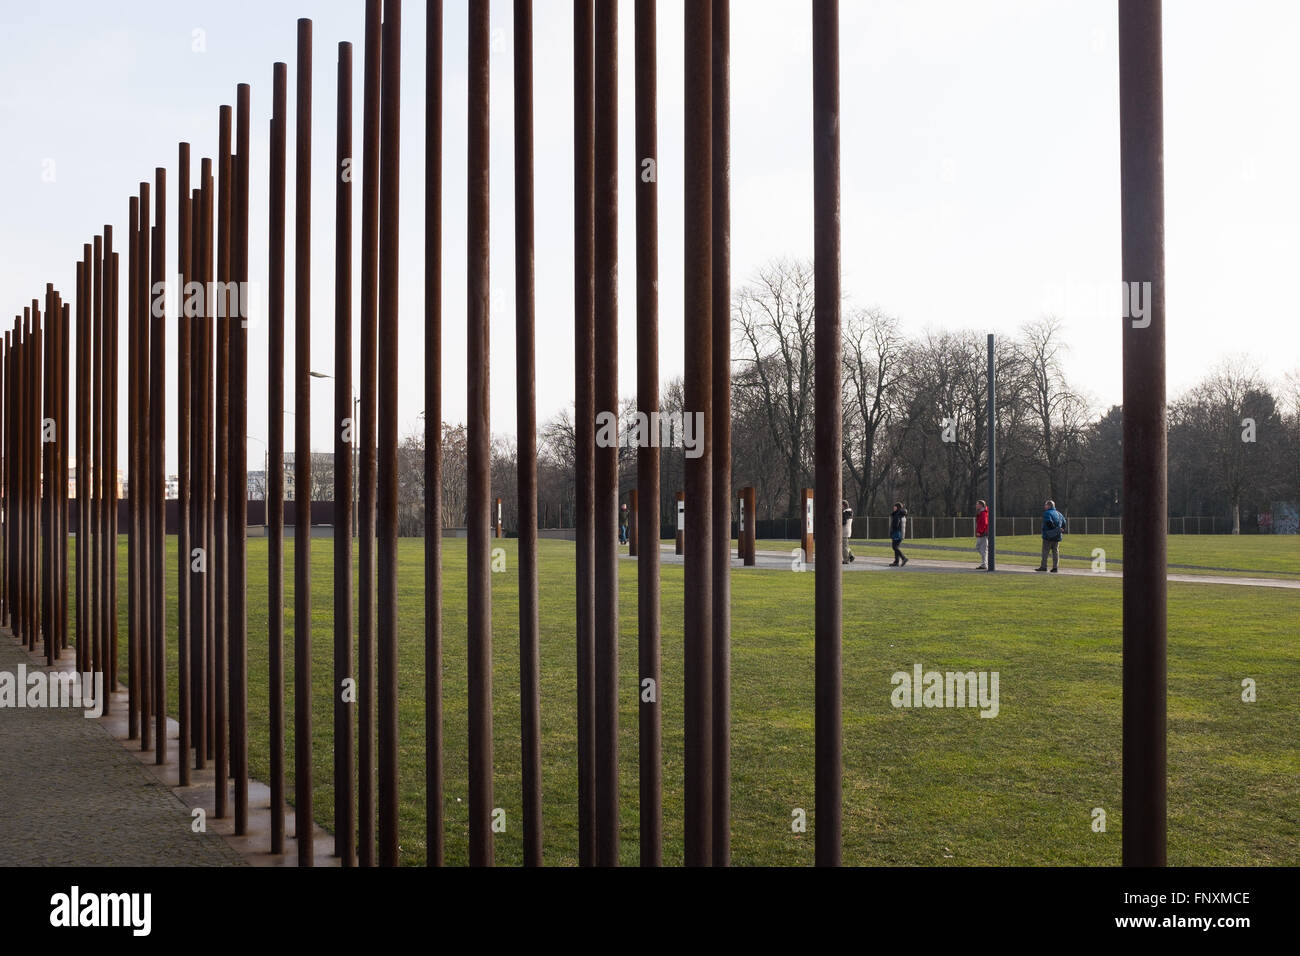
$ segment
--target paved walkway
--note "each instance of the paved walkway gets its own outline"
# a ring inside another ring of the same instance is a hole
[[[0,707],[0,866],[59,866],[239,865],[243,858],[216,833],[192,833],[190,809],[111,736],[99,720],[85,718],[81,709]],[[17,676],[19,664],[25,664],[29,672],[44,669],[5,629],[0,630],[0,670]]]
[[[843,567],[845,572],[861,572],[986,574],[974,568],[976,557],[972,547],[970,559],[964,561],[939,560],[911,555],[905,568],[891,568],[892,553],[885,545],[878,551],[871,545],[855,542],[856,561]],[[1300,590],[1300,579],[1169,573],[1168,581],[1201,584],[1220,584],[1243,587],[1262,587]],[[756,551],[756,567],[761,569],[792,570],[793,552],[797,546],[793,541],[789,551]],[[1061,566],[1059,575],[1123,579],[1122,571],[1095,572],[1088,568],[1068,568]],[[1035,574],[1033,566],[1001,563],[996,574]],[[661,562],[667,564],[683,564],[685,557],[676,555],[674,545],[663,545],[661,549]],[[743,569],[743,563],[733,556],[732,568]]]

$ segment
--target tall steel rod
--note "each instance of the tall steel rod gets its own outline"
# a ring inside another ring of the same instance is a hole
[[[442,131],[443,13],[441,0],[428,0],[426,22],[426,67],[425,270],[425,495],[424,507],[425,579],[425,651],[426,833],[428,866],[442,866],[444,857],[443,812],[444,772],[443,768],[442,639],[442,573],[441,569],[442,481],[441,343],[442,321]]]
[[[841,655],[842,600],[841,527],[837,502],[842,500],[840,209],[839,44],[838,0],[814,0],[812,13],[813,83],[814,237],[815,306],[814,399],[818,411],[814,428],[815,494],[815,532],[818,555],[815,574],[815,856],[820,867],[841,864],[842,774],[842,678]]]
[[[215,351],[214,338],[216,305],[213,294],[205,297],[205,308],[201,323],[200,390],[202,507],[201,523],[205,549],[204,596],[204,666],[203,701],[205,736],[203,740],[205,759],[215,760],[218,731],[216,704],[217,640],[216,612],[217,598],[217,576],[215,572],[215,444],[214,369]],[[205,158],[202,165],[203,182],[204,280],[210,290],[216,276],[217,243],[215,234],[217,193],[212,162]]]
[[[84,259],[76,265],[76,323],[74,348],[77,354],[76,406],[77,424],[75,437],[78,513],[78,527],[74,546],[76,555],[74,592],[76,608],[76,622],[75,656],[77,671],[82,672],[88,671],[86,649],[83,633],[85,615],[84,568],[83,546],[85,541],[85,494],[86,482],[84,456],[84,445],[87,423],[81,409],[81,381],[85,374],[83,313],[88,297],[85,263]],[[131,740],[135,737],[134,715],[135,695],[133,685],[129,692],[131,715],[129,719]],[[6,532],[12,516],[6,514]],[[133,202],[132,221],[134,227],[135,210]],[[10,494],[7,483],[6,498]],[[10,457],[6,447],[6,460]]]
[[[334,540],[334,686],[333,691],[334,727],[334,792],[335,854],[346,868],[355,865],[353,702],[342,695],[346,681],[353,679],[352,638],[352,490],[353,478],[352,365],[352,43],[340,42],[338,54],[338,80],[335,185],[336,218],[335,225],[336,256],[335,265]]]
[[[617,208],[618,188],[617,3],[597,3],[594,36],[595,226],[595,399],[598,415],[609,415],[613,421],[596,432],[614,440],[598,441],[595,453],[595,550],[596,798],[596,863],[600,866],[617,866],[619,845],[618,716],[618,570],[619,450],[617,438],[619,404],[617,367],[618,357],[618,221]]]
[[[151,572],[149,577],[152,605],[153,662],[155,733],[155,765],[167,763],[166,682],[165,531],[166,469],[165,464],[165,364],[166,309],[164,296],[151,310],[151,329],[149,338],[151,367],[149,403],[151,481],[149,501],[152,513],[151,536]],[[152,277],[155,290],[164,288],[166,280],[166,169],[158,166],[155,171],[154,251],[152,258]]]
[[[284,334],[287,119],[287,63],[277,62],[273,68],[273,102],[270,142],[269,267],[268,292],[268,359],[269,363],[267,512],[269,609],[268,630],[271,854],[284,853],[285,841],[284,574],[284,384],[285,351]]]
[[[72,439],[70,425],[69,406],[71,335],[71,313],[69,304],[65,303],[62,310],[61,344],[60,417],[59,429],[61,454],[58,471],[61,504],[60,527],[60,580],[59,584],[60,642],[63,649],[68,649],[69,635],[67,594],[68,582],[69,495],[67,478]],[[116,448],[117,424],[115,420],[113,429],[114,439],[114,474],[116,477]],[[116,408],[117,374],[115,365],[114,374],[114,407]],[[3,557],[3,552],[0,548],[0,561]]]
[[[212,554],[214,589],[214,641],[213,672],[215,767],[215,811],[217,818],[224,819],[228,813],[230,764],[228,690],[229,635],[228,522],[229,494],[229,357],[230,341],[229,302],[223,298],[213,308],[215,362],[214,385],[214,481]],[[232,108],[223,104],[219,109],[219,139],[217,163],[216,252],[216,281],[226,288],[231,280],[230,266],[232,190]]]
[[[42,357],[43,411],[41,417],[41,474],[42,478],[41,511],[41,576],[42,632],[47,666],[52,666],[56,656],[54,626],[54,526],[53,511],[55,473],[53,467],[57,444],[50,448],[51,441],[47,437],[47,420],[57,421],[57,416],[53,416],[55,379],[53,362],[58,341],[53,334],[57,326],[54,286],[47,283],[45,294],[46,331]],[[55,443],[58,439],[57,432],[51,437]]]
[[[701,456],[686,461],[685,482],[686,517],[685,540],[685,860],[688,867],[713,864],[713,798],[712,609],[713,599],[712,552],[712,225],[712,4],[701,2],[687,7],[685,31],[685,407],[690,413],[703,415],[705,424]]]
[[[247,495],[248,305],[244,291],[249,281],[249,209],[251,90],[247,83],[236,86],[236,161],[232,169],[231,268],[232,279],[237,285],[238,309],[224,320],[230,329],[229,384],[229,503],[228,522],[231,746],[232,773],[234,777],[235,835],[247,834],[248,816],[247,645]]]
[[[177,276],[181,284],[178,294],[177,335],[177,412],[176,428],[178,464],[177,594],[178,708],[178,782],[181,787],[190,783],[189,753],[192,723],[191,702],[191,582],[190,561],[191,475],[190,466],[191,390],[191,328],[187,313],[188,285],[192,277],[191,259],[193,232],[190,181],[190,144],[181,142],[178,147],[177,192]]]
[[[112,257],[110,306],[106,329],[107,394],[105,398],[106,418],[105,424],[107,457],[107,508],[105,533],[107,546],[108,606],[108,624],[109,670],[105,677],[104,713],[111,713],[111,693],[116,690],[118,674],[118,511],[119,494],[118,475],[118,348],[120,297],[120,255],[115,252]],[[60,337],[60,347],[66,364],[66,332]],[[66,479],[60,484],[66,498]],[[66,561],[66,545],[62,555]]]
[[[111,714],[112,675],[114,671],[112,632],[111,580],[108,569],[111,544],[108,534],[109,525],[108,514],[111,479],[108,470],[108,422],[107,395],[109,371],[108,362],[108,335],[117,288],[113,268],[118,256],[113,249],[113,226],[104,225],[104,252],[101,312],[97,339],[98,353],[97,357],[96,406],[93,420],[97,438],[98,452],[94,466],[95,485],[97,500],[97,561],[99,577],[98,611],[105,692],[104,699],[104,714]]]
[[[149,356],[148,352],[151,273],[150,261],[153,250],[151,239],[151,185],[142,181],[139,185],[139,216],[135,345],[136,379],[134,393],[135,414],[133,418],[135,434],[131,447],[130,481],[134,513],[132,532],[137,553],[137,578],[133,583],[137,605],[137,633],[135,637],[138,666],[136,678],[140,717],[140,741],[142,751],[149,751],[152,739],[151,704],[153,695],[151,630],[152,604],[148,583],[150,561],[148,492],[149,484],[148,454]],[[83,511],[79,516],[79,537],[85,525],[86,515]]]
[[[12,498],[8,476],[9,455],[8,442],[10,409],[8,363],[8,352],[0,342],[0,626],[7,622],[8,608],[9,536],[9,504]],[[78,298],[80,293],[81,263],[76,264],[76,285]]]
[[[537,551],[537,499],[534,276],[533,77],[532,0],[514,0],[514,71],[516,374],[518,466],[519,578],[519,626],[521,742],[524,865],[542,865],[542,800],[540,714],[540,669]]]
[[[987,567],[990,572],[996,571],[996,492],[997,488],[996,477],[997,452],[996,447],[996,384],[995,339],[994,333],[987,336],[987,418],[988,422],[987,445],[988,473],[987,504],[988,514],[987,551]]]
[[[399,270],[400,77],[401,0],[386,0],[384,6],[380,127],[380,213],[378,323],[378,367],[379,375],[377,506],[378,855],[381,866],[398,865],[398,705],[397,576],[398,485],[397,478],[399,332],[398,290]],[[470,768],[471,842],[473,833],[475,760],[471,747]],[[471,559],[470,643],[473,647],[473,592]],[[471,176],[474,155],[471,145]]]
[[[1123,864],[1127,866],[1162,866],[1166,865],[1167,495],[1167,447],[1166,414],[1162,36],[1162,7],[1159,0],[1127,0],[1119,4],[1119,50],[1122,267],[1126,304],[1141,297],[1149,311],[1140,321],[1132,309],[1123,321],[1123,532],[1125,551],[1123,583],[1123,750],[1122,758]]]
[[[105,621],[106,594],[105,590],[103,525],[103,411],[102,404],[104,369],[103,351],[104,321],[108,298],[107,285],[107,265],[111,255],[112,229],[106,224],[95,254],[94,275],[93,324],[91,335],[90,398],[91,465],[89,474],[91,503],[90,510],[90,544],[91,548],[90,571],[92,578],[91,603],[94,655],[97,665],[95,669],[107,674],[109,670]]]
[[[731,795],[730,791],[730,597],[732,489],[731,440],[730,164],[729,41],[730,0],[712,0],[712,282],[713,510],[712,594],[713,712],[713,865],[730,866]]]
[[[469,814],[469,857],[472,866],[492,866],[494,854],[491,820],[493,805],[492,675],[490,497],[490,392],[489,163],[490,25],[488,0],[471,0],[469,12],[468,51],[467,328],[467,397],[468,419],[467,462],[467,539]]]
[[[195,556],[203,554],[206,546],[203,525],[203,496],[202,491],[200,354],[202,349],[203,304],[206,300],[203,188],[207,166],[201,166],[198,184],[192,187],[189,202],[191,245],[189,253],[189,277],[191,290],[196,282],[203,295],[197,302],[189,302],[178,319],[180,326],[178,333],[188,336],[186,371],[188,386],[183,392],[188,402],[187,457],[190,488],[189,520],[185,524],[189,538],[187,550],[178,549],[180,572],[189,582],[189,741],[193,749],[195,770],[205,767],[204,745],[206,734],[204,696],[204,687],[206,678],[204,637],[206,587]]]
[[[660,607],[660,452],[656,441],[648,441],[637,450],[637,506],[634,518],[638,523],[638,709],[640,858],[641,866],[662,865],[662,737]],[[635,0],[635,148],[637,175],[635,181],[636,257],[637,408],[647,422],[659,412],[657,153],[657,0]]]
[[[314,866],[312,782],[311,641],[310,563],[311,554],[310,341],[311,317],[311,202],[312,20],[298,19],[297,48],[297,97],[295,175],[295,415],[294,496],[295,613],[294,624],[295,710],[295,827],[299,866]]]
[[[107,659],[103,637],[103,585],[100,522],[100,466],[102,454],[102,439],[100,397],[102,378],[102,321],[104,301],[104,236],[112,234],[106,229],[104,235],[97,235],[93,241],[91,323],[88,336],[89,349],[87,374],[89,427],[88,432],[88,468],[85,476],[88,493],[87,528],[88,548],[87,560],[89,579],[88,604],[92,669],[96,672],[107,672]]]
[[[574,0],[574,260],[575,358],[575,459],[577,734],[579,865],[592,866],[596,858],[595,793],[596,789],[595,668],[595,431],[594,269],[595,161],[594,122],[594,9],[592,0]]]
[[[379,118],[381,91],[382,0],[366,0],[365,55],[363,90],[362,202],[360,300],[360,432],[362,447],[360,458],[358,542],[358,860],[360,866],[375,865],[374,725],[375,579],[376,483],[378,260],[379,226]]]
[[[208,261],[211,239],[207,183],[211,174],[211,159],[205,158],[201,161],[199,186],[193,190],[192,217],[194,240],[191,252],[191,272],[203,290],[202,307],[189,317],[191,346],[190,355],[191,434],[190,451],[191,483],[191,553],[184,558],[190,578],[191,600],[191,735],[194,751],[194,769],[205,769],[207,757],[207,723],[206,690],[209,677],[207,669],[207,555],[209,548],[206,520],[207,511],[206,448],[204,421],[204,365],[207,346],[204,335],[208,298]]]

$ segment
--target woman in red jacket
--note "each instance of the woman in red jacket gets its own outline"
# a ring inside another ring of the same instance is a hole
[[[978,570],[987,570],[989,515],[985,500],[979,500],[976,505],[977,511],[975,520],[976,548],[982,563],[977,567]]]

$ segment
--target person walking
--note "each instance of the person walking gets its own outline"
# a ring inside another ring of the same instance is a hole
[[[1052,559],[1051,573],[1057,573],[1059,565],[1059,545],[1066,526],[1066,519],[1056,508],[1054,501],[1050,499],[1045,502],[1045,508],[1042,519],[1042,554],[1040,566],[1034,570],[1038,572],[1049,572],[1047,565],[1049,553]]]
[[[619,542],[622,546],[628,543],[629,527],[629,521],[628,508],[627,504],[622,504],[619,517]]]
[[[890,566],[905,566],[908,561],[907,557],[901,552],[900,545],[905,536],[907,513],[901,502],[896,502],[890,517],[890,534],[894,555],[894,560]]]
[[[847,564],[855,560],[855,555],[850,546],[853,512],[846,500],[842,500],[842,563]]]
[[[982,563],[977,566],[977,570],[988,570],[989,522],[989,514],[986,502],[978,499],[976,506],[977,510],[975,521],[975,547]]]

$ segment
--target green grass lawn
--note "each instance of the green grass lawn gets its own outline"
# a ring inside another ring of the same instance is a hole
[[[1168,539],[1168,559],[1171,573],[1266,577],[1300,577],[1300,535],[1170,535]],[[1123,540],[1121,535],[1067,535],[1062,540],[1060,555],[1064,567],[1086,568],[1092,565],[1094,548],[1104,549],[1108,570],[1122,570]],[[905,552],[932,559],[977,563],[973,537],[954,538],[910,538],[902,545]],[[998,536],[996,540],[999,562],[1011,565],[1037,566],[1041,552],[1041,539],[1038,535]],[[888,540],[853,538],[853,547],[860,553],[888,558],[892,554]],[[789,552],[798,542],[780,539],[758,541],[759,549]]]
[[[1120,582],[1112,578],[908,574],[847,576],[844,593],[844,860],[851,864],[1118,864],[1120,859]],[[1267,589],[1175,583],[1169,587],[1169,862],[1176,865],[1300,864],[1300,717],[1297,627],[1300,595]],[[733,860],[736,864],[807,865],[813,861],[813,574],[751,569],[732,573]],[[547,864],[573,864],[577,850],[572,544],[545,539],[540,543],[544,845]],[[399,542],[401,847],[404,864],[424,863],[422,541]],[[506,810],[507,831],[495,839],[498,864],[521,863],[516,541],[506,540],[508,571],[493,577],[495,805]],[[446,842],[448,863],[467,862],[465,542],[448,539],[444,551]],[[663,567],[664,859],[670,865],[682,862],[682,566]],[[313,551],[313,775],[318,821],[332,827],[332,624],[330,540],[317,539]],[[620,754],[622,863],[637,862],[636,562],[620,563]],[[918,663],[937,670],[998,670],[1001,713],[984,720],[975,709],[894,709],[890,675]],[[249,539],[250,771],[264,781],[268,773],[265,539]],[[289,792],[293,791],[292,542],[287,549],[286,644]],[[1259,545],[1288,546],[1281,538],[1215,538],[1214,547],[1247,546],[1222,563],[1250,568],[1262,562]],[[125,668],[125,543],[121,548],[121,662]],[[169,540],[169,610],[174,634],[175,539]],[[1241,702],[1241,681],[1249,676],[1258,686],[1258,702]],[[791,832],[792,811],[808,811],[809,832]],[[1091,831],[1096,806],[1108,814],[1107,833]],[[168,693],[175,713],[175,669]]]

